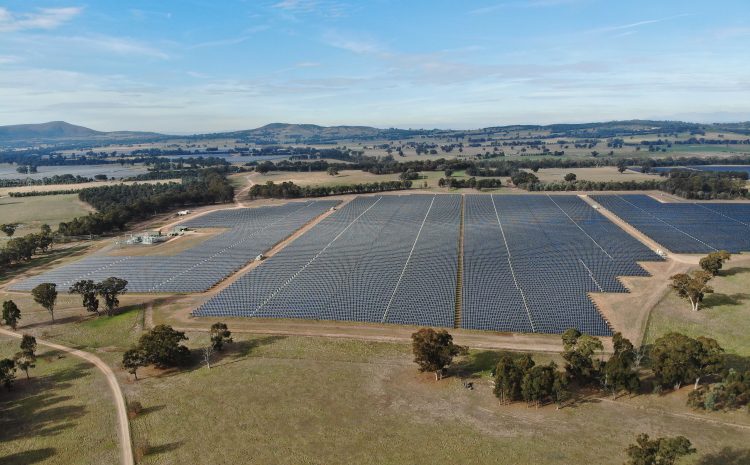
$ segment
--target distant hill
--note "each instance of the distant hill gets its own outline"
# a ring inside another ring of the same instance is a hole
[[[27,124],[0,126],[0,142],[22,142],[26,143],[37,142],[49,142],[91,140],[103,139],[108,141],[113,140],[151,139],[165,137],[161,134],[148,132],[132,132],[126,131],[106,132],[98,131],[85,127],[68,123],[63,121],[54,121],[40,124]]]
[[[286,143],[294,142],[301,143],[331,143],[342,140],[363,140],[388,139],[412,136],[430,132],[427,130],[383,129],[366,126],[322,126],[311,124],[272,123],[258,128],[231,132],[199,135],[194,137],[201,138],[233,138],[250,142],[257,141],[275,141]]]
[[[704,124],[675,121],[627,120],[576,124],[529,125],[511,125],[461,130],[439,129],[418,129],[378,128],[367,126],[323,126],[312,124],[273,123],[254,129],[187,136],[173,136],[150,132],[130,132],[126,131],[104,132],[60,121],[37,124],[27,124],[7,126],[0,126],[0,146],[20,147],[43,143],[57,145],[84,147],[99,143],[106,144],[148,142],[172,139],[188,139],[206,141],[221,139],[232,139],[242,142],[262,144],[336,144],[348,141],[374,141],[401,140],[423,136],[429,137],[458,138],[462,137],[487,138],[502,135],[513,137],[515,133],[532,132],[551,138],[611,138],[652,134],[663,135],[688,132],[699,136],[705,131],[726,131],[750,136],[750,122]]]
[[[71,138],[92,137],[105,134],[82,126],[75,125],[62,121],[54,121],[40,124],[25,124],[5,126],[0,126],[0,139],[7,140],[36,139],[56,139]]]

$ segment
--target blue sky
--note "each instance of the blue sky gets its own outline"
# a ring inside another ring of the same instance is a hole
[[[272,122],[371,125],[381,127],[469,128],[501,124],[575,122],[636,118],[662,118],[707,121],[750,120],[750,2],[675,0],[559,0],[455,1],[223,0],[57,1],[4,0],[0,5],[0,125],[63,120],[103,130],[150,130],[174,133],[208,132],[249,128]]]

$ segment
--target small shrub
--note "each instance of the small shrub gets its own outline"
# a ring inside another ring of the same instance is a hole
[[[151,447],[147,440],[143,439],[136,439],[134,446],[134,458],[136,463],[141,463],[145,456],[149,454]]]
[[[132,402],[128,402],[128,416],[131,420],[133,419],[143,411],[143,407],[141,403],[137,401],[130,401]]]

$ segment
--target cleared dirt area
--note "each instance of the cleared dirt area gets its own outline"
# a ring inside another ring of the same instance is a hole
[[[108,255],[119,256],[172,256],[193,248],[227,230],[226,228],[200,228],[202,229],[191,231],[187,231],[182,235],[172,237],[165,242],[154,244],[142,244],[128,245],[123,243],[114,246],[108,253]],[[124,243],[124,237],[119,240]]]

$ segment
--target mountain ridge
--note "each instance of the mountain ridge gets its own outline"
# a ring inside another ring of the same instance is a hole
[[[153,132],[131,131],[100,131],[62,121],[56,121],[34,124],[23,124],[0,126],[0,142],[50,142],[98,140],[138,140],[142,141],[171,138],[204,139],[233,138],[249,142],[308,143],[327,143],[349,139],[367,140],[384,139],[396,139],[420,135],[455,133],[469,135],[478,135],[504,131],[545,130],[553,134],[584,137],[588,134],[596,133],[600,136],[614,137],[620,132],[642,133],[651,132],[698,131],[709,128],[728,131],[737,130],[742,133],[750,133],[750,122],[730,123],[711,123],[707,124],[676,121],[642,120],[623,120],[617,121],[582,123],[561,123],[546,125],[521,124],[461,130],[443,129],[416,129],[382,128],[359,125],[343,125],[327,126],[305,123],[284,123],[276,122],[252,129],[178,136]]]

